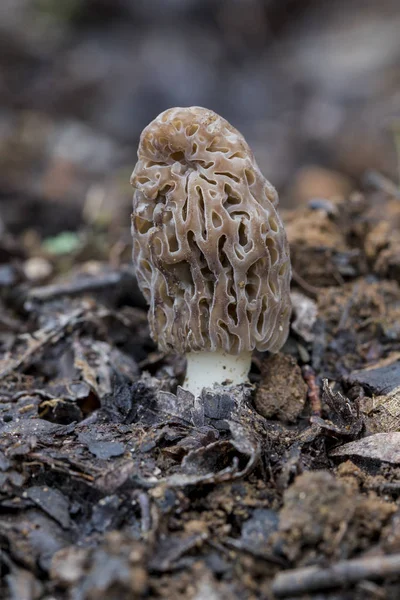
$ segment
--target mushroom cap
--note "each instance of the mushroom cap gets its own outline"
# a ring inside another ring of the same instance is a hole
[[[254,350],[278,352],[287,338],[291,308],[289,292],[291,272],[289,249],[284,229],[276,209],[278,201],[276,190],[261,174],[251,150],[243,136],[224,119],[212,111],[199,107],[169,109],[162,113],[142,131],[138,152],[138,160],[131,178],[134,194],[132,219],[133,259],[139,285],[149,305],[149,322],[152,336],[161,350],[179,353],[222,350],[231,354]]]

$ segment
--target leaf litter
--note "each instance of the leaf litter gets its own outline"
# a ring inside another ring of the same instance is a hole
[[[129,266],[113,270],[99,259],[95,269],[79,262],[64,269],[61,254],[53,259],[54,274],[42,286],[17,274],[19,256],[10,245],[4,266],[14,265],[1,282],[0,361],[0,518],[2,589],[6,600],[36,599],[87,600],[94,598],[249,598],[298,597],[348,599],[371,585],[377,597],[397,598],[399,594],[400,510],[399,408],[400,294],[394,252],[388,252],[397,239],[390,227],[388,245],[373,243],[376,226],[400,218],[400,204],[382,191],[379,220],[375,211],[376,194],[365,196],[362,202],[349,199],[327,212],[323,205],[303,206],[286,215],[296,276],[294,282],[295,312],[290,336],[282,352],[276,357],[255,353],[249,386],[206,390],[197,399],[181,388],[185,365],[180,357],[159,354],[149,336],[145,311]],[[306,222],[310,236],[299,235]]]

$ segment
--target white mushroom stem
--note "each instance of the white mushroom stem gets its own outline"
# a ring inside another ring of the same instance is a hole
[[[186,376],[183,387],[196,396],[199,396],[203,388],[210,388],[215,384],[236,385],[248,382],[248,374],[250,369],[252,352],[246,352],[236,355],[228,354],[222,351],[214,352],[193,352],[186,354],[187,362],[187,369]]]

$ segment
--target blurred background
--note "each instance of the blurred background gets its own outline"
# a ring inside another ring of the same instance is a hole
[[[15,236],[22,234],[24,247],[44,247],[53,252],[73,250],[80,243],[71,233],[83,227],[124,231],[124,239],[113,253],[129,247],[129,218],[132,194],[129,183],[141,130],[160,112],[173,105],[201,105],[219,112],[243,133],[254,150],[261,169],[279,190],[282,207],[294,206],[309,199],[345,195],[359,186],[366,171],[375,169],[398,184],[396,141],[400,147],[400,4],[396,0],[150,0],[0,0],[0,229]]]

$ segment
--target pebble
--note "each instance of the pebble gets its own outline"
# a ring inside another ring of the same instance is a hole
[[[50,262],[44,258],[38,257],[33,257],[24,262],[23,269],[24,274],[29,281],[34,281],[34,282],[46,279],[52,274],[53,268]]]

